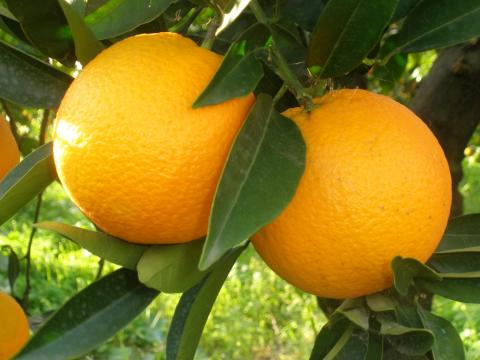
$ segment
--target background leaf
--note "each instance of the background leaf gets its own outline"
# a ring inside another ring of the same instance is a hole
[[[414,52],[454,45],[463,42],[480,35],[480,2],[477,0],[458,0],[454,1],[444,0],[422,0],[406,18],[398,35],[398,49],[404,52]]]
[[[174,0],[110,0],[85,17],[85,22],[95,34],[96,38],[101,40],[115,37],[125,33],[135,28],[140,25],[150,22],[162,14]]]
[[[339,76],[355,68],[365,58],[378,42],[383,32],[394,13],[398,0],[387,0],[376,2],[365,0],[330,0],[325,7],[319,18],[311,38],[307,59],[308,67],[316,66],[320,67],[319,76],[325,78]]]
[[[221,177],[214,200],[207,237],[200,262],[200,268],[205,269],[213,264],[230,249],[246,241],[249,237],[263,226],[274,219],[292,199],[305,166],[305,145],[300,131],[292,121],[275,112],[271,97],[264,94],[260,94],[233,145]]]
[[[53,154],[52,143],[48,143],[40,147],[29,155],[6,176],[0,184],[0,225],[6,221],[56,179],[56,173],[53,161]]]
[[[202,240],[197,240],[183,244],[175,244],[151,246],[142,256],[137,266],[140,281],[146,285],[166,293],[181,293],[186,291],[196,284],[205,276],[205,272],[199,271],[198,266],[204,241]]]
[[[85,65],[91,60],[103,49],[103,45],[95,36],[91,30],[87,26],[83,20],[82,14],[77,12],[79,9],[75,7],[76,3],[84,4],[83,1],[73,3],[74,5],[70,5],[66,0],[57,0],[61,7],[71,29],[75,47],[75,52],[77,59],[82,63],[80,64]]]
[[[158,294],[156,290],[147,288],[138,281],[136,272],[124,269],[119,269],[87,287],[65,303],[35,334],[16,358],[20,360],[45,360],[74,358],[84,354],[95,347],[101,344],[134,319],[143,311]]]
[[[59,104],[72,79],[67,75],[44,64],[24,54],[14,50],[5,45],[0,43],[0,97],[1,97],[22,106],[40,108],[56,108]]]
[[[64,224],[53,222],[43,222],[35,225],[39,229],[51,230],[76,243],[83,248],[100,257],[113,263],[124,267],[128,269],[135,270],[138,263],[142,255],[150,246],[129,243],[105,233],[96,231],[92,231]]]
[[[465,360],[465,354],[462,341],[454,326],[450,322],[427,311],[419,305],[417,307],[422,322],[426,329],[430,330],[434,334],[435,340],[432,348],[433,358],[435,360]]]
[[[188,360],[193,359],[205,325],[214,303],[230,271],[238,257],[244,249],[243,247],[234,251],[219,263],[215,266],[214,270],[210,273],[198,284],[183,294],[176,308],[168,334],[166,354],[167,354],[167,360]]]

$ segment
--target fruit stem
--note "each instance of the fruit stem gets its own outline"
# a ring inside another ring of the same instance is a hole
[[[201,47],[207,49],[211,49],[216,39],[216,32],[221,22],[220,20],[222,15],[220,11],[216,8],[215,9],[215,13],[213,17],[209,23],[207,27],[207,30],[203,41],[201,45]]]
[[[306,111],[310,111],[315,107],[312,101],[312,97],[304,87],[296,76],[292,71],[286,60],[276,45],[275,38],[275,32],[264,12],[257,0],[252,0],[249,5],[252,12],[258,21],[266,26],[269,30],[273,37],[272,58],[280,75],[287,86],[297,99],[304,107]]]

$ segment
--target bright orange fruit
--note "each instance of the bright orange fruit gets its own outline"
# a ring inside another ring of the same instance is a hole
[[[173,33],[160,33],[131,37],[119,42],[105,50],[86,66],[68,90],[58,111],[55,128],[54,155],[57,171],[66,191],[83,212],[104,231],[131,242],[156,244],[188,242],[206,235],[209,214],[216,186],[230,147],[254,100],[253,95],[193,110],[192,104],[204,89],[220,65],[222,57],[208,50],[198,47],[192,40]]]
[[[20,159],[20,154],[16,143],[9,126],[6,120],[0,117],[0,178],[0,182],[10,170],[19,163]]]
[[[451,203],[451,178],[447,161],[437,140],[424,123],[410,110],[390,98],[362,90],[341,90],[332,92],[316,101],[318,108],[308,113],[299,108],[290,109],[283,113],[299,126],[307,146],[306,168],[293,200],[277,219],[254,236],[253,243],[259,254],[276,273],[300,289],[323,297],[336,298],[351,298],[383,290],[392,285],[391,261],[395,256],[412,257],[424,262],[430,257],[440,241],[448,220]]]
[[[29,335],[29,326],[27,318],[23,310],[17,302],[11,297],[5,293],[0,292],[0,360],[6,360],[10,359],[24,346],[28,339]]]

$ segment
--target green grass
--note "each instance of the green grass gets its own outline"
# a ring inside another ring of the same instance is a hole
[[[299,291],[287,284],[270,271],[250,248],[239,259],[220,294],[208,322],[197,353],[197,359],[267,359],[290,360],[307,359],[316,333],[325,322],[325,318],[318,309],[314,297]],[[30,314],[34,320],[56,309],[67,299],[94,280],[98,267],[98,258],[68,241],[46,231],[39,231],[36,236],[33,251],[32,285]],[[161,294],[145,312],[118,334],[84,359],[164,359],[167,331],[179,296]],[[464,341],[468,360],[480,359],[480,305],[469,305],[437,298],[434,305],[434,312],[452,321]],[[40,220],[53,220],[86,227],[92,226],[67,198],[59,185],[54,183],[46,192]],[[29,237],[35,204],[33,202],[14,218],[0,228],[0,245],[12,245],[21,258],[25,252]],[[460,189],[465,198],[465,212],[480,212],[480,164],[472,156],[464,161],[465,177]],[[0,289],[9,291],[6,275],[6,258],[0,256]],[[22,274],[15,287],[15,294],[20,295],[26,285]],[[106,272],[114,268],[107,264]]]

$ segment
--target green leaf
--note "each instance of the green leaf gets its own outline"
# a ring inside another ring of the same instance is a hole
[[[405,52],[414,52],[450,46],[463,42],[480,35],[480,2],[477,0],[458,0],[454,1],[446,0],[422,0],[406,18],[398,34],[398,50]]]
[[[235,98],[245,96],[252,92],[258,84],[263,76],[263,67],[260,61],[256,57],[255,52],[249,52],[245,54],[245,47],[246,41],[244,40],[232,44],[226,54],[219,68],[205,89],[195,101],[192,107],[197,108],[204,106],[217,104]]]
[[[365,306],[364,298],[357,298],[353,299],[347,299],[337,308],[336,312],[342,315],[358,326],[366,330],[370,329],[369,328],[369,313]]]
[[[142,256],[137,266],[140,281],[150,287],[166,293],[181,293],[186,291],[196,284],[205,276],[206,273],[198,270],[198,265],[204,241],[202,240],[197,240],[183,244],[178,244],[151,246]]]
[[[330,358],[332,359],[337,360],[364,360],[367,352],[368,340],[368,332],[364,331],[360,329],[354,329],[353,332],[345,345],[341,349],[336,356]]]
[[[480,246],[475,248],[468,248],[461,252],[447,253],[435,254],[429,259],[428,264],[441,274],[443,277],[443,273],[460,273],[475,272],[480,270]],[[476,251],[464,251],[468,249],[474,250]]]
[[[440,281],[441,277],[433,270],[416,259],[408,258],[402,258],[398,256],[391,261],[391,266],[394,276],[394,285],[396,289],[401,295],[406,296],[408,293],[409,288],[413,283],[414,279],[421,278],[429,279],[435,281]]]
[[[0,253],[1,256],[4,251],[8,251],[8,268],[7,266],[8,279],[11,293],[15,292],[14,291],[14,286],[17,279],[20,273],[20,262],[18,256],[15,251],[12,247],[8,245],[5,245],[0,247],[1,252]]]
[[[280,12],[282,16],[289,19],[293,21],[299,25],[306,30],[311,32],[313,30],[319,16],[324,7],[324,4],[322,0],[286,0],[281,5]]]
[[[75,46],[75,50],[76,56],[82,65],[86,65],[91,60],[104,48],[101,42],[96,38],[91,29],[87,26],[83,20],[82,14],[79,14],[74,7],[76,5],[71,5],[65,0],[58,0],[59,3],[67,20],[71,30]]]
[[[238,97],[245,96],[253,91],[263,77],[263,65],[257,58],[257,52],[266,45],[270,35],[266,27],[262,24],[255,24],[246,30],[229,48],[220,66],[211,80],[205,89],[194,102],[193,107],[198,108],[204,106],[216,104]]]
[[[232,147],[216,192],[209,224],[209,230],[200,262],[200,269],[207,269],[232,248],[241,244],[262,227],[277,217],[293,198],[305,166],[305,144],[298,128],[291,120],[280,115],[274,110],[271,97],[261,93],[239,133]]]
[[[409,14],[413,9],[421,0],[399,0],[393,18],[392,16],[392,21],[396,21],[403,18]]]
[[[84,21],[88,25],[95,35],[97,39],[103,40],[115,37],[134,29],[140,25],[150,22],[162,14],[175,0],[110,0],[85,17]]]
[[[417,309],[424,327],[433,333],[435,340],[432,348],[433,358],[435,360],[465,360],[465,354],[462,341],[454,326],[447,320],[437,316],[427,311],[417,304]]]
[[[55,222],[44,222],[34,225],[38,228],[53,231],[81,246],[93,254],[111,262],[131,270],[136,270],[137,264],[145,251],[149,250],[149,246],[129,243],[102,232],[93,231]]]
[[[420,279],[416,280],[416,285],[421,289],[426,292],[438,295],[450,299],[466,303],[480,303],[480,278],[445,278],[440,282],[436,282]]]
[[[39,329],[16,358],[20,360],[43,360],[76,358],[103,343],[138,316],[158,295],[157,291],[147,288],[138,281],[136,272],[124,269],[119,269],[87,287],[69,300]]]
[[[0,15],[1,15],[13,20],[16,20],[14,16],[10,11],[6,3],[6,0],[0,0]]]
[[[68,24],[60,6],[56,0],[30,1],[32,0],[6,0],[10,10],[20,23],[24,32],[29,40],[46,55],[68,64],[72,64],[74,59],[74,52],[73,43],[70,38],[65,36],[60,30]]]
[[[419,328],[411,328],[390,320],[386,317],[380,316],[376,316],[381,325],[379,335],[384,335],[386,340],[388,340],[396,350],[403,354],[410,356],[415,356],[422,355],[429,351],[432,347],[434,342],[434,337],[432,332],[428,330]]]
[[[26,107],[39,108],[56,108],[59,104],[72,79],[67,75],[44,64],[18,51],[16,51],[5,45],[0,43],[0,97],[4,98],[19,105]]]
[[[374,294],[366,296],[366,303],[369,308],[373,311],[376,312],[393,311],[395,310],[395,306],[391,298],[388,296],[384,294]]]
[[[367,352],[364,360],[382,360],[383,358],[383,336],[373,332],[369,332],[368,344],[367,348]]]
[[[4,223],[20,209],[41,192],[51,183],[56,179],[56,173],[53,158],[53,154],[52,144],[50,143],[40,147],[29,155],[18,165],[10,171],[0,184],[0,225]]]
[[[230,271],[238,257],[244,249],[243,247],[234,251],[217,264],[213,270],[198,284],[183,294],[176,308],[168,334],[166,354],[168,360],[188,360],[193,359],[205,325],[215,301]]]
[[[324,325],[317,336],[310,356],[310,360],[324,360],[328,354],[335,356],[347,342],[353,331],[353,326],[350,321],[342,316],[334,316],[329,319],[328,323]],[[331,352],[332,350],[336,353],[335,354]]]
[[[445,252],[451,250],[456,250],[474,247],[480,247],[480,214],[472,214],[454,218],[449,221],[444,235],[436,251],[438,253]]]
[[[321,68],[319,75],[322,79],[342,75],[353,69],[360,64],[378,42],[384,30],[389,23],[397,5],[397,0],[387,0],[376,2],[365,0],[330,0],[320,15],[311,39],[307,59],[308,67],[317,66]]]

